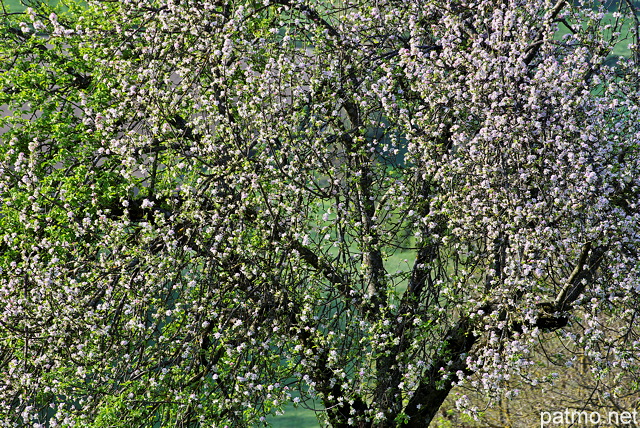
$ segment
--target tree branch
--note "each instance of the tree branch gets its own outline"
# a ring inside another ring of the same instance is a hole
[[[556,298],[553,304],[557,311],[565,311],[571,308],[572,304],[584,290],[586,285],[593,276],[595,271],[601,262],[607,247],[602,246],[592,249],[592,245],[589,241],[584,246],[575,267],[566,281],[565,285]]]
[[[544,41],[544,29],[541,29],[536,39],[527,49],[528,53],[522,61],[528,66],[533,60],[539,51]],[[558,0],[551,11],[549,22],[553,22],[556,18],[562,9],[566,6],[567,2],[566,0]]]

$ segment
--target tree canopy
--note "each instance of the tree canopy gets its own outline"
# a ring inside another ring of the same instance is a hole
[[[590,357],[592,375],[603,378],[620,370],[638,374],[639,243],[640,111],[638,12],[633,2],[623,0],[614,6],[559,0],[464,1],[192,0],[87,1],[83,4],[31,2],[25,11],[3,10],[0,31],[0,243],[0,422],[5,426],[157,427],[257,426],[289,402],[318,408],[318,417],[333,427],[427,427],[454,385],[469,384],[489,395],[507,389],[510,376],[531,379],[535,348],[553,335],[564,344],[553,358],[570,365],[580,354]]]

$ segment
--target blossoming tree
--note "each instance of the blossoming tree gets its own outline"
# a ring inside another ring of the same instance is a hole
[[[577,352],[591,357],[596,377],[616,367],[638,372],[639,240],[640,131],[637,11],[629,0],[608,9],[561,0],[464,1],[188,0],[87,1],[84,5],[66,4],[59,10],[34,2],[26,11],[3,11],[0,48],[0,103],[3,107],[0,166],[0,416],[3,426],[250,426],[292,402],[317,408],[319,418],[334,427],[427,427],[454,385],[467,382],[489,394],[506,388],[509,376],[528,376],[533,348],[553,332],[565,343],[563,358],[569,365]],[[613,48],[630,45],[626,55],[612,59]]]

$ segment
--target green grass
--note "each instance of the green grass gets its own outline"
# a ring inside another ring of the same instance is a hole
[[[10,12],[13,12],[22,11],[24,8],[21,4],[19,0],[0,0],[2,3],[3,7],[7,9],[9,13]]]
[[[316,428],[320,427],[314,412],[311,410],[300,408],[294,408],[292,404],[285,409],[285,414],[268,418],[268,420],[274,428]]]
[[[22,4],[21,0],[0,0],[5,9],[9,12],[22,12],[27,8]],[[53,5],[60,2],[60,0],[31,0],[30,2],[31,4],[40,3],[47,3]],[[61,3],[68,6],[68,5],[73,3],[78,4],[83,4],[83,0],[65,0]],[[27,4],[29,4],[29,0],[26,0]],[[0,7],[0,13],[3,11]]]

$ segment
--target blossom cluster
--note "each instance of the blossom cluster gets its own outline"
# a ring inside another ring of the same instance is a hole
[[[639,307],[640,181],[640,121],[637,46],[618,58],[608,56],[619,43],[634,35],[631,6],[612,12],[575,1],[376,1],[269,0],[265,1],[91,0],[63,11],[47,4],[5,17],[0,38],[0,103],[6,107],[0,130],[0,424],[62,427],[123,425],[248,426],[280,412],[288,403],[314,408],[325,422],[339,426],[427,426],[451,388],[463,384],[491,395],[506,390],[513,376],[531,377],[536,345],[559,331],[567,362],[577,353],[591,358],[594,376],[639,369],[640,339],[633,323]]]

